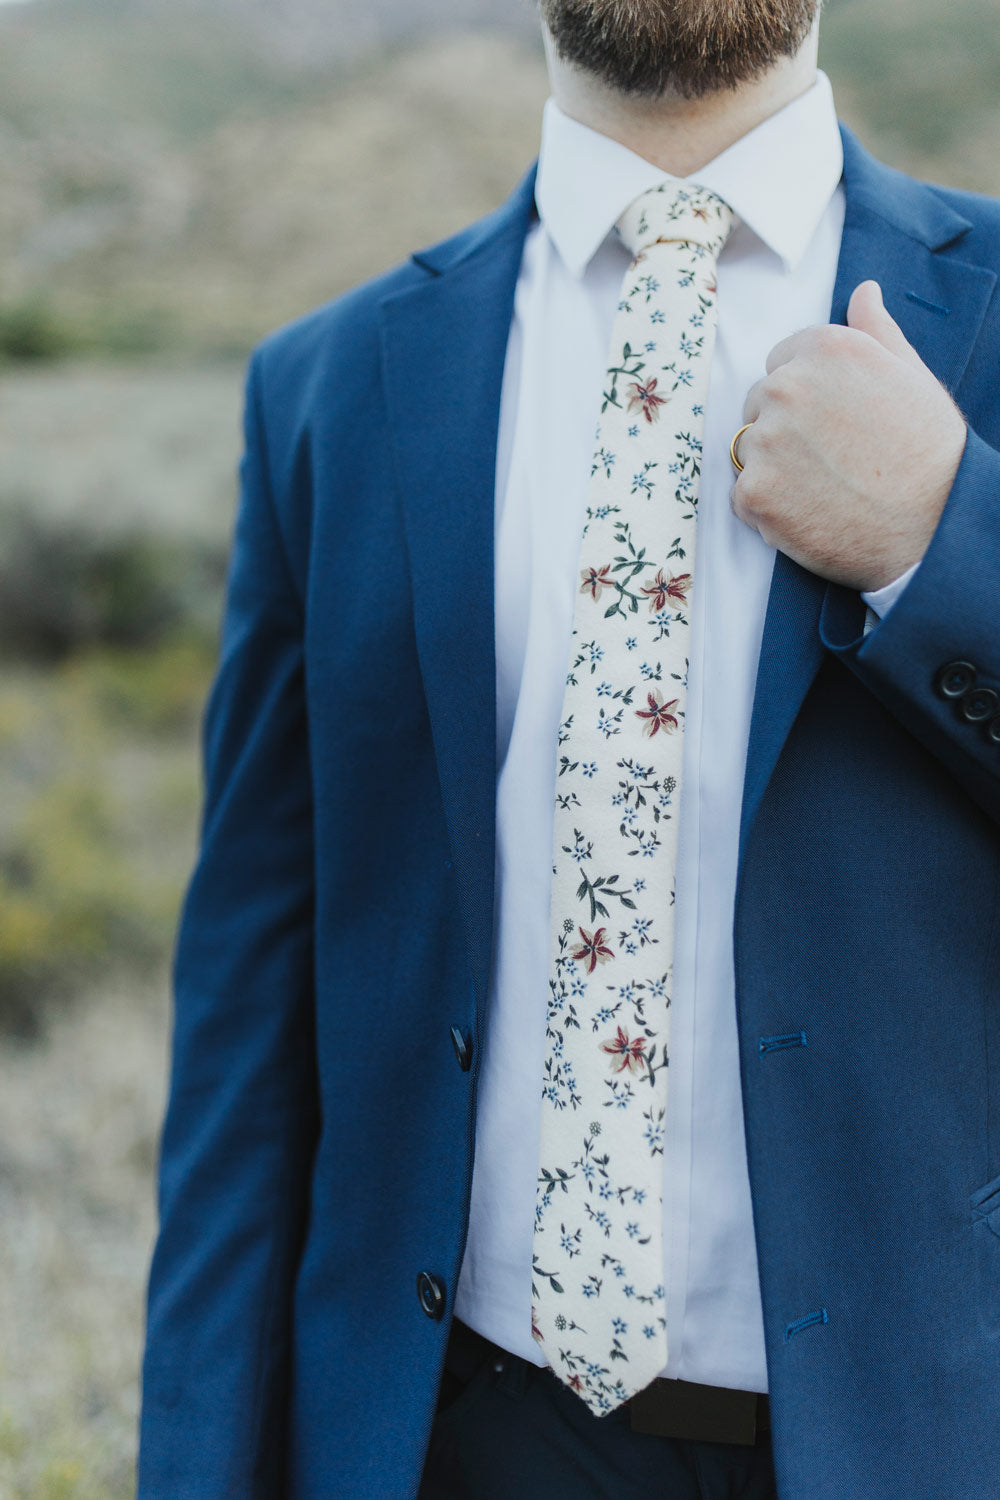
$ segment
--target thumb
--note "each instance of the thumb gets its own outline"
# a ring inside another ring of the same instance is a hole
[[[860,284],[853,293],[847,310],[847,323],[850,328],[866,333],[873,338],[889,352],[908,363],[923,368],[923,362],[885,307],[880,286],[876,281],[869,280]]]

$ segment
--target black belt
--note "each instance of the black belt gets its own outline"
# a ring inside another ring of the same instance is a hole
[[[670,1379],[658,1379],[626,1403],[633,1431],[681,1440],[752,1446],[760,1434],[770,1431],[768,1396]],[[488,1362],[492,1362],[498,1375],[514,1361],[531,1371],[559,1378],[518,1358],[457,1320],[453,1321],[445,1361],[447,1369],[465,1384]]]
[[[770,1431],[768,1395],[669,1379],[658,1379],[628,1401],[632,1430],[666,1437],[692,1441],[753,1446],[759,1434]]]

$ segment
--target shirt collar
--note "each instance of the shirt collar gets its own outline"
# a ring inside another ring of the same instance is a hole
[[[843,152],[829,80],[821,71],[810,89],[745,136],[688,179],[712,189],[731,206],[738,218],[792,270],[800,262],[835,192],[843,172]],[[566,116],[551,98],[545,107],[536,191],[538,214],[570,273],[579,278],[625,208],[639,195],[660,182],[677,180],[619,143]]]

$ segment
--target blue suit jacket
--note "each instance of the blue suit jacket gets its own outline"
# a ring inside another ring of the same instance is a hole
[[[173,1082],[160,1164],[162,1227],[151,1273],[140,1467],[141,1500],[405,1500],[416,1492],[448,1330],[422,1311],[415,1281],[427,1270],[445,1286],[449,1316],[464,1245],[492,932],[495,786],[492,555],[495,441],[503,362],[522,245],[534,209],[530,177],[494,216],[267,340],[250,365],[243,478],[219,665],[204,724],[206,791],[202,848],[183,912],[177,951]],[[846,137],[847,215],[833,317],[841,322],[854,285],[877,277],[892,315],[961,404],[974,431],[932,546],[901,601],[866,639],[860,599],[778,556],[766,621],[749,750],[735,934],[743,1083],[780,1500],[938,1500],[993,1495],[1000,1486],[1000,745],[934,689],[939,668],[958,658],[974,665],[980,685],[1000,689],[1000,398],[998,383],[1000,205],[916,183],[874,162]]]

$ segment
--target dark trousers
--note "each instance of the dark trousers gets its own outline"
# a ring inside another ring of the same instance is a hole
[[[540,1369],[514,1356],[495,1351],[465,1381],[446,1369],[418,1500],[777,1500],[769,1432],[760,1433],[753,1447],[677,1440],[632,1431],[626,1407],[599,1419],[549,1371]]]

